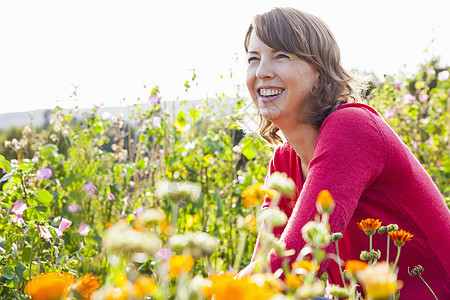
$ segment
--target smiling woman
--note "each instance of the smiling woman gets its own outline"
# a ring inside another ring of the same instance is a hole
[[[408,275],[408,268],[420,263],[429,271],[427,281],[439,297],[446,298],[450,293],[449,262],[444,245],[450,245],[450,214],[439,191],[425,170],[407,147],[381,117],[374,108],[357,102],[362,85],[358,79],[344,70],[341,65],[339,48],[331,32],[325,23],[316,17],[292,8],[277,8],[256,16],[249,28],[245,40],[245,47],[248,59],[247,84],[251,97],[260,117],[259,133],[262,138],[275,145],[282,142],[281,133],[287,141],[275,150],[270,163],[267,181],[274,172],[286,173],[296,184],[297,192],[293,200],[285,197],[278,202],[278,207],[289,217],[285,227],[274,228],[273,232],[290,251],[297,254],[290,257],[282,257],[272,249],[266,258],[274,272],[284,271],[282,267],[286,262],[290,267],[305,244],[300,230],[316,216],[316,198],[322,190],[329,190],[335,201],[335,208],[329,219],[331,232],[342,232],[344,237],[338,242],[344,260],[358,260],[366,242],[356,225],[362,219],[377,217],[384,224],[395,224],[415,236],[402,251],[402,258],[396,263],[399,268],[398,278],[405,283],[401,293],[404,299],[427,298],[429,291]],[[343,285],[337,263],[326,261],[321,265],[320,272],[327,272],[331,282]],[[241,271],[238,278],[254,272],[259,256],[259,237],[251,264]],[[371,249],[387,252],[384,241],[374,238],[370,245]],[[267,209],[271,202],[267,196],[261,209]],[[334,243],[326,248],[326,252],[334,252]],[[390,258],[396,255],[391,248]]]

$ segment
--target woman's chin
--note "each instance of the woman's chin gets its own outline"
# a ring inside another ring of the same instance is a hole
[[[270,107],[260,108],[259,111],[264,118],[274,123],[281,117],[282,113],[282,112],[278,107],[272,106],[274,107]]]

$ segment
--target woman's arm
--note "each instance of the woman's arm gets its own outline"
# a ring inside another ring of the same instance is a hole
[[[321,190],[329,190],[335,201],[336,207],[330,218],[331,232],[344,232],[364,190],[370,186],[381,172],[387,160],[388,148],[384,135],[379,128],[380,117],[364,108],[349,107],[335,111],[323,123],[320,134],[315,146],[314,155],[309,167],[308,176],[291,215],[281,237],[282,241],[286,243],[286,248],[295,250],[297,254],[306,243],[302,240],[301,229],[306,223],[314,219],[317,213],[315,204],[317,196]],[[272,249],[268,258],[273,272],[282,266],[282,260]],[[297,255],[293,255],[290,262],[294,262]],[[326,251],[333,251],[333,245]]]

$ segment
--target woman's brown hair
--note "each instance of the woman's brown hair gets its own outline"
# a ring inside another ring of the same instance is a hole
[[[357,100],[362,89],[362,82],[344,70],[340,61],[340,50],[333,35],[327,25],[317,17],[293,8],[274,8],[268,12],[255,16],[247,32],[244,44],[247,53],[249,40],[253,30],[263,43],[274,49],[294,54],[312,65],[319,73],[319,81],[312,91],[312,96],[307,114],[301,122],[319,128],[327,116],[337,109],[340,104]],[[259,114],[260,122],[258,130],[261,137],[273,145],[283,141],[278,134],[279,128],[274,124]]]

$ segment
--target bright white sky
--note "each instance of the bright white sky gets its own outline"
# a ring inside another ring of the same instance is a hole
[[[48,108],[58,105],[65,107],[92,107],[93,102],[111,106],[134,103],[138,97],[145,100],[149,95],[149,88],[158,84],[164,100],[197,99],[224,93],[234,97],[240,84],[240,94],[245,96],[244,80],[246,67],[243,38],[253,15],[266,11],[275,6],[292,6],[319,16],[330,26],[340,45],[344,67],[392,75],[405,70],[417,70],[417,65],[435,55],[440,56],[442,64],[450,65],[450,1],[444,0],[379,0],[375,1],[347,0],[272,1],[268,0],[199,0],[195,1],[111,0],[32,0],[12,1],[0,0],[0,113]],[[192,76],[192,68],[196,69],[198,85],[185,93],[183,84]],[[77,103],[70,96],[74,89],[73,85],[79,86]],[[230,69],[234,75],[230,79]]]

